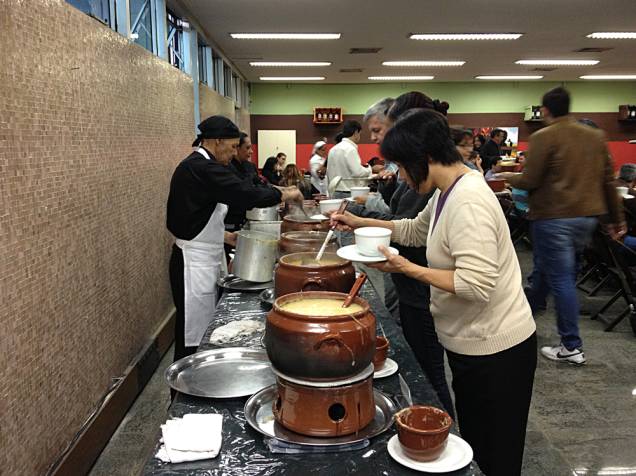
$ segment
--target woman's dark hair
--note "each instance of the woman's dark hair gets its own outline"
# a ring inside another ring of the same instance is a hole
[[[281,156],[285,156],[286,158],[286,154],[282,152],[280,152],[276,155],[276,159],[279,159]]]
[[[362,128],[361,124],[357,121],[353,120],[348,120],[344,122],[342,133],[344,139],[353,136],[356,132],[360,132]]]
[[[501,134],[504,134],[504,136],[507,136],[507,133],[503,130],[498,128],[494,128],[490,133],[490,137],[493,138],[494,138]]]
[[[542,99],[542,106],[548,109],[553,117],[559,117],[567,115],[569,113],[570,103],[570,96],[568,91],[562,87],[558,87],[546,92]]]
[[[450,130],[446,118],[439,112],[428,109],[413,109],[404,113],[387,133],[381,146],[381,154],[385,159],[396,162],[404,168],[417,187],[427,179],[429,174],[429,161],[445,165],[450,165],[457,162],[463,162],[451,137]]]
[[[403,114],[408,110],[417,108],[434,110],[446,116],[449,107],[448,103],[444,101],[434,100],[425,94],[417,91],[410,91],[412,92],[405,93],[396,98],[393,104],[388,111],[388,116],[391,121],[394,122]]]
[[[271,156],[266,160],[266,161],[262,169],[263,172],[269,171],[273,172],[277,163],[277,157]]]
[[[250,136],[244,132],[240,132],[239,139],[239,147],[243,145],[245,143],[245,139]]]
[[[484,145],[486,142],[485,136],[481,134],[476,134],[478,135],[474,136],[474,139],[476,139],[480,141],[481,145]]]
[[[466,129],[458,128],[451,128],[451,135],[455,145],[459,145],[465,138],[469,138],[472,139],[473,135],[472,131]]]
[[[383,162],[383,161],[380,157],[374,156],[367,162],[367,165],[374,166],[378,164],[382,164]]]
[[[338,133],[335,137],[334,141],[335,141],[336,144],[340,143],[344,137],[343,133]]]

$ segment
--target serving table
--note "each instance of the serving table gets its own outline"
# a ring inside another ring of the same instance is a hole
[[[156,444],[143,470],[145,476],[174,475],[241,475],[299,475],[322,474],[331,476],[356,474],[373,475],[386,475],[423,474],[404,467],[392,459],[387,450],[387,442],[396,432],[394,427],[382,434],[371,439],[370,445],[362,449],[337,453],[315,453],[289,454],[271,453],[264,441],[264,437],[247,423],[244,414],[244,406],[247,398],[221,399],[207,399],[178,394],[168,410],[169,418],[181,417],[188,413],[223,413],[223,442],[219,455],[214,459],[175,464],[163,463],[154,456],[159,448],[159,432]],[[414,403],[433,405],[441,408],[441,404],[433,388],[422,372],[403,336],[401,329],[384,306],[371,285],[367,282],[359,295],[368,301],[377,319],[382,325],[390,344],[389,357],[399,363],[399,372],[409,386]],[[214,319],[202,340],[199,350],[218,348],[209,343],[209,337],[215,328],[235,320],[252,319],[265,320],[267,313],[259,301],[258,293],[240,292],[226,292],[219,301]],[[397,374],[374,381],[374,387],[393,399],[398,406],[406,406]],[[455,476],[482,475],[476,463],[472,463],[466,467],[448,474]],[[259,339],[250,338],[248,342],[240,342],[232,346],[255,345],[260,346]],[[455,424],[451,431],[457,434]]]

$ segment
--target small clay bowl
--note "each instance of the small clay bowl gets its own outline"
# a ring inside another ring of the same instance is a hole
[[[399,442],[405,454],[413,460],[423,462],[432,461],[438,458],[446,447],[449,431],[452,424],[452,419],[445,411],[431,406],[416,405],[405,408],[394,415],[397,427]]]
[[[373,359],[374,370],[376,371],[382,368],[386,360],[389,347],[389,341],[385,337],[381,336],[376,336],[376,348],[375,353]]]

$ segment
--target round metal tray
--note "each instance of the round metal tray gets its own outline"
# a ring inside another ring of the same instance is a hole
[[[308,386],[318,388],[330,388],[344,386],[353,384],[365,379],[372,375],[374,372],[374,367],[372,363],[369,366],[359,373],[348,378],[337,380],[327,380],[323,381],[319,380],[304,380],[288,376],[279,371],[272,366],[272,370],[275,375],[289,382],[299,385]]]
[[[244,280],[232,274],[219,278],[217,281],[217,285],[226,289],[233,291],[241,291],[245,292],[252,291],[260,291],[264,290],[268,288],[272,288],[274,284],[273,281],[262,283],[253,282]]]
[[[273,385],[263,389],[248,399],[244,411],[247,422],[257,431],[266,436],[276,438],[285,442],[311,446],[332,446],[358,442],[378,435],[390,428],[393,422],[393,416],[396,411],[396,406],[389,397],[374,388],[374,396],[376,411],[374,420],[368,425],[357,433],[340,437],[324,438],[301,435],[285,428],[276,422],[272,410],[272,405],[277,395],[277,386]]]
[[[203,351],[184,358],[172,364],[165,372],[165,377],[170,387],[179,392],[195,396],[211,398],[231,398],[249,396],[276,382],[267,354],[264,350],[244,347],[235,347]]]

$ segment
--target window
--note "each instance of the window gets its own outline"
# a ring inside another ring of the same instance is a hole
[[[131,32],[135,42],[153,53],[153,34],[151,10],[151,0],[129,0]]]
[[[213,57],[214,75],[215,89],[219,94],[224,95],[225,92],[223,78],[223,60],[216,55]]]
[[[68,3],[87,14],[109,26],[112,26],[111,17],[111,4],[115,0],[67,0]]]
[[[207,47],[199,43],[198,48],[198,61],[199,81],[202,83],[208,84],[207,70],[207,66],[206,51]]]
[[[185,49],[183,29],[189,27],[188,23],[177,17],[171,12],[167,10],[167,23],[168,35],[167,39],[168,49],[168,61],[174,66],[184,71],[186,67],[185,60],[184,49]]]
[[[227,64],[223,63],[224,89],[223,95],[227,97],[231,97],[233,92],[232,81],[232,70]]]

